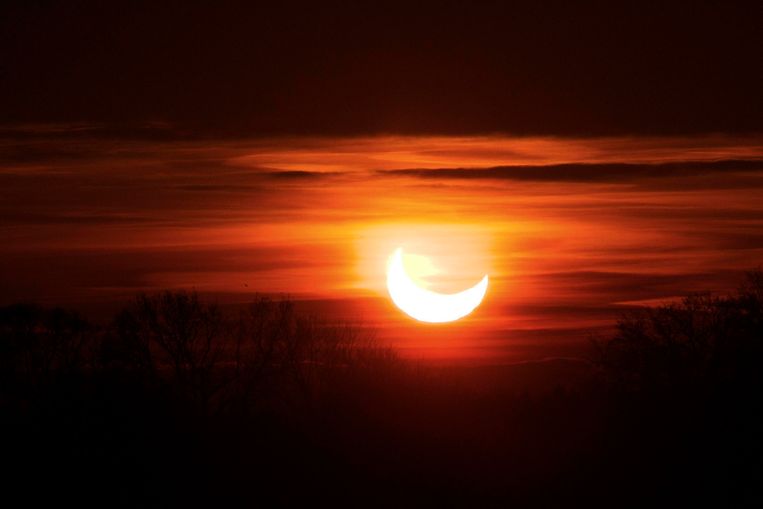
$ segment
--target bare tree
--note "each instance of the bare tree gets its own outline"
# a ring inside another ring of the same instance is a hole
[[[216,370],[224,348],[223,321],[219,309],[214,305],[202,303],[195,292],[178,291],[172,292],[167,291],[156,295],[139,295],[132,307],[122,312],[118,317],[123,342],[132,347],[132,357],[141,367],[148,362],[151,370],[162,371],[171,370],[172,376],[179,390],[198,404],[203,411],[207,411],[211,400],[223,385]]]
[[[296,312],[294,303],[288,299],[274,300],[267,297],[258,297],[241,316],[236,346],[235,363],[239,390],[250,398],[277,397],[282,405],[287,402],[298,403],[313,407],[329,392],[334,391],[339,386],[357,383],[360,379],[382,381],[397,362],[397,357],[393,350],[380,345],[369,331],[345,324],[333,324]]]
[[[79,372],[85,365],[85,345],[90,328],[87,322],[76,313],[58,308],[50,310],[46,310],[34,305],[18,304],[0,309],[0,347],[3,370],[6,374],[13,374],[33,383],[48,382],[61,375],[68,375]]]
[[[688,385],[714,384],[732,377],[736,379],[759,376],[763,350],[763,277],[758,269],[750,273],[737,292],[729,296],[690,295],[678,303],[635,311],[622,317],[617,324],[617,332],[610,340],[596,343],[598,364],[609,380],[619,387],[631,390],[656,390],[673,389]]]

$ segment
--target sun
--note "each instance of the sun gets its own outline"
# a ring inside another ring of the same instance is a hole
[[[458,293],[446,294],[434,292],[418,286],[407,273],[403,261],[403,248],[398,248],[390,257],[387,268],[387,289],[394,304],[409,316],[422,322],[437,323],[451,322],[460,319],[472,312],[482,301],[486,293],[488,284],[488,275],[486,275],[474,286]]]

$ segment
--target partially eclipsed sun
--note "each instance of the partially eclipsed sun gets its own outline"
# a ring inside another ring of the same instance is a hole
[[[480,304],[486,292],[488,284],[488,275],[484,276],[481,281],[471,288],[452,294],[442,294],[419,287],[408,275],[403,264],[403,255],[402,248],[398,248],[390,258],[387,271],[387,287],[392,300],[397,307],[416,320],[433,323],[451,322],[459,319],[469,314]]]

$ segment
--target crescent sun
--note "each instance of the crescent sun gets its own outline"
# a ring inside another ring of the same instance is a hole
[[[403,265],[402,248],[398,248],[393,254],[389,261],[387,273],[387,287],[391,298],[395,305],[411,317],[422,322],[439,323],[455,321],[471,313],[481,302],[485,296],[488,284],[487,274],[474,286],[460,292],[451,294],[443,294],[431,291],[417,286],[407,273]]]

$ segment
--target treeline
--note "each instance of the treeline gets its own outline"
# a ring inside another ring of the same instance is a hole
[[[763,477],[763,273],[758,270],[749,272],[736,292],[726,296],[690,295],[680,302],[631,312],[619,319],[614,337],[594,343],[594,353],[600,386],[607,396],[602,401],[608,428],[606,441],[607,457],[619,470],[612,480],[612,488],[628,493],[636,500],[648,499],[682,506],[689,503],[708,504],[720,507],[759,506],[763,503],[763,492],[760,488]],[[642,486],[637,493],[633,491],[635,482]]]
[[[29,502],[74,501],[79,505],[109,506],[296,505],[331,502],[342,505],[514,505],[523,506],[578,505],[618,507],[701,501],[725,505],[761,502],[763,407],[763,275],[755,270],[734,294],[726,296],[693,295],[680,302],[623,315],[612,338],[594,342],[585,375],[549,391],[530,394],[517,388],[516,367],[491,368],[488,384],[464,383],[481,375],[479,369],[457,376],[450,371],[403,360],[364,329],[330,323],[297,313],[291,301],[259,298],[236,313],[225,312],[190,291],[138,296],[106,326],[95,326],[73,311],[20,304],[0,308],[0,418],[5,429],[6,494]]]
[[[54,492],[80,499],[80,491],[110,497],[101,502],[143,506],[154,498],[163,505],[196,504],[238,494],[245,499],[283,500],[299,495],[295,492],[280,492],[283,470],[298,478],[309,479],[305,460],[323,444],[341,405],[354,411],[371,399],[379,403],[404,382],[408,368],[391,349],[380,345],[371,334],[349,326],[326,323],[315,317],[298,315],[292,301],[258,298],[239,313],[226,316],[216,305],[202,301],[194,292],[169,291],[153,295],[141,295],[118,313],[107,327],[93,325],[73,311],[21,304],[0,308],[0,414],[11,446],[5,459],[21,477],[11,487],[27,486],[29,495],[47,497]],[[262,491],[249,494],[245,481],[220,494],[216,489],[241,473],[251,477]]]
[[[203,302],[195,292],[167,291],[153,295],[142,294],[117,314],[109,327],[95,327],[75,312],[62,309],[45,309],[37,305],[21,304],[0,308],[0,358],[4,388],[14,388],[6,397],[23,394],[23,387],[39,387],[72,379],[107,374],[168,393],[201,414],[244,411],[277,394],[281,405],[309,406],[318,402],[323,393],[339,390],[338,384],[360,383],[359,378],[382,382],[402,366],[394,350],[380,345],[371,334],[355,327],[325,323],[315,317],[297,315],[292,301],[260,297],[234,316],[225,316],[215,304]]]

